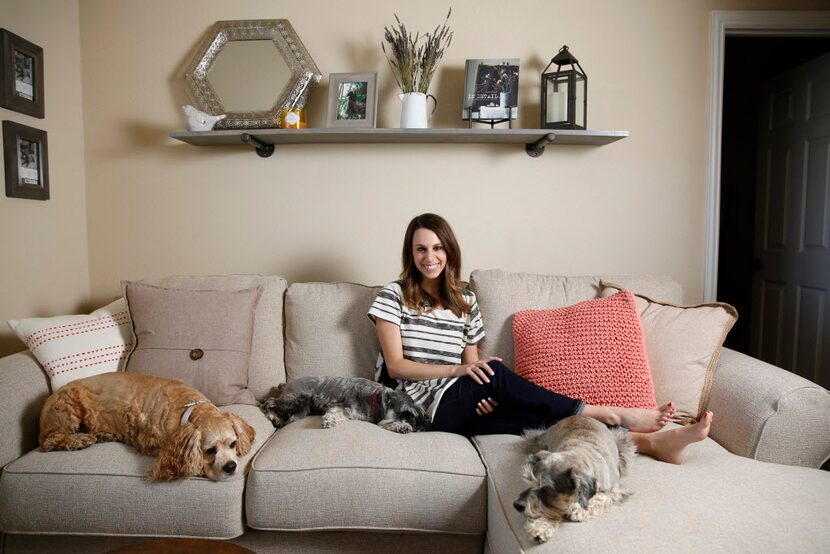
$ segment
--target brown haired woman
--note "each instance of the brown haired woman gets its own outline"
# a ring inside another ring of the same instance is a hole
[[[382,289],[367,313],[375,324],[381,348],[376,369],[376,380],[406,391],[433,419],[429,430],[457,433],[467,436],[502,433],[519,435],[526,429],[547,427],[568,416],[579,414],[593,418],[609,425],[620,425],[629,429],[639,452],[670,463],[681,463],[685,447],[707,437],[712,419],[710,411],[696,424],[659,433],[673,415],[674,407],[669,403],[654,409],[596,406],[546,390],[522,378],[503,365],[498,357],[480,357],[478,345],[484,337],[484,328],[475,297],[460,281],[461,252],[451,227],[441,216],[428,213],[415,217],[407,227],[402,250],[402,270],[400,278]]]

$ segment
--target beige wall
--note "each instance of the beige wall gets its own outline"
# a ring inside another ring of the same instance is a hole
[[[331,280],[383,283],[397,277],[402,230],[413,215],[426,211],[440,212],[452,222],[464,249],[464,274],[478,267],[565,274],[633,272],[669,274],[684,283],[689,301],[702,298],[709,104],[709,16],[713,9],[821,9],[826,0],[642,0],[455,2],[451,23],[455,36],[430,91],[440,100],[433,127],[460,127],[464,59],[479,57],[521,57],[521,127],[537,126],[539,73],[562,44],[569,44],[589,75],[589,126],[597,130],[629,130],[630,138],[604,147],[550,147],[543,157],[531,160],[520,147],[467,145],[332,145],[280,147],[274,157],[262,160],[245,147],[198,148],[169,139],[167,132],[184,128],[179,106],[187,102],[181,73],[199,39],[216,19],[289,18],[325,77],[309,101],[310,125],[324,126],[328,73],[377,70],[379,77],[379,127],[397,126],[398,107],[393,80],[380,49],[383,31],[397,13],[412,30],[429,30],[442,22],[449,2],[434,0],[416,2],[273,0],[228,1],[220,0],[79,0],[79,17],[74,1],[3,2],[3,23],[47,48],[47,119],[40,123],[49,130],[53,197],[47,204],[7,199],[0,202],[3,257],[1,317],[71,312],[87,294],[85,230],[88,234],[90,304],[102,304],[118,293],[120,280],[176,274],[277,273],[292,281]],[[84,119],[80,117],[78,69],[82,69]],[[85,152],[87,222],[83,214]]]
[[[73,313],[87,308],[89,285],[84,164],[80,37],[78,5],[75,1],[59,2],[0,0],[0,26],[44,48],[45,118],[41,119],[0,108],[0,117],[47,131],[51,198],[47,201],[23,200],[0,195],[0,356],[25,348],[6,325],[6,319]]]

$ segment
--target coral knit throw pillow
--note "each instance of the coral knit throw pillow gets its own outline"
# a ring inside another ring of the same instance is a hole
[[[515,372],[534,383],[552,391],[596,405],[627,407],[652,408],[656,406],[655,394],[647,357],[644,336],[634,295],[627,290],[609,297],[585,301],[565,308],[546,310],[528,310],[516,313],[513,319],[513,333],[515,344]]]

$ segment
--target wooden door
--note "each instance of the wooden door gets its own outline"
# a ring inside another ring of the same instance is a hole
[[[830,388],[830,53],[804,64],[767,82],[761,87],[755,244],[756,271],[753,282],[753,297],[751,351],[753,355]]]

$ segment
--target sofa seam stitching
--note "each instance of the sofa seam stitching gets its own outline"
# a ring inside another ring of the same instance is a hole
[[[496,486],[495,481],[492,477],[491,469],[484,458],[482,451],[480,450],[478,442],[472,439],[472,442],[478,453],[482,463],[487,471],[487,481],[493,483],[493,489],[495,492],[499,509],[503,515],[508,526],[513,534],[519,548],[519,552],[524,553],[525,551],[522,545],[522,542],[513,524],[505,511],[501,496]]]

